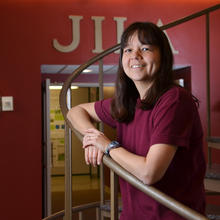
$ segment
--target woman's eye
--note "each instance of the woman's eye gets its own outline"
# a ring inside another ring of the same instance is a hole
[[[148,51],[150,49],[148,47],[144,47],[143,46],[142,51]]]
[[[132,51],[130,48],[127,48],[123,50],[125,51],[123,52],[128,53]]]

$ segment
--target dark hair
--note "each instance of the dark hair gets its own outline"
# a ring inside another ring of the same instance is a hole
[[[154,76],[154,80],[152,85],[147,92],[146,96],[141,102],[140,108],[144,110],[152,109],[155,104],[162,94],[174,85],[173,74],[173,55],[167,38],[163,31],[158,27],[154,24],[150,22],[135,22],[126,28],[122,35],[121,40],[120,56],[119,60],[119,64],[116,82],[116,88],[115,95],[112,101],[111,106],[111,112],[113,117],[118,121],[127,123],[133,120],[134,116],[137,99],[139,96],[139,94],[134,83],[125,73],[123,69],[122,62],[123,50],[126,46],[131,36],[135,33],[137,33],[139,41],[144,44],[152,45],[158,47],[160,52],[160,65],[159,69]]]

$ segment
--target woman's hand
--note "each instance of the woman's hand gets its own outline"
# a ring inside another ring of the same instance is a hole
[[[93,146],[100,150],[101,152],[105,152],[105,151],[107,147],[111,141],[104,135],[105,134],[96,129],[92,128],[85,130],[85,135],[83,139],[83,148],[87,148],[89,146]]]
[[[110,141],[103,133],[96,129],[92,128],[89,129],[85,131],[85,135],[83,139],[83,147],[85,150],[85,160],[87,164],[92,164],[93,166],[100,165],[101,161],[102,161],[103,153],[110,142]]]
[[[95,167],[98,165],[100,165],[102,161],[103,153],[103,152],[97,149],[97,148],[93,146],[89,146],[85,148],[85,161],[87,165],[91,164],[92,165]]]

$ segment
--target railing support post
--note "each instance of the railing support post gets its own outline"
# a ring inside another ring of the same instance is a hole
[[[111,206],[111,220],[118,220],[118,177],[113,170],[110,170],[110,181],[111,195],[110,199],[111,203],[110,208]]]
[[[72,220],[72,151],[71,134],[72,136],[71,130],[68,125],[69,124],[65,123],[65,220]],[[70,102],[71,98],[71,91],[72,90],[68,89],[67,95],[68,105],[69,110],[71,106]]]
[[[104,165],[103,162],[100,166],[100,196],[101,206],[103,206],[105,201],[105,182],[104,169]],[[103,94],[103,60],[101,60],[103,59],[99,60],[99,100],[103,99],[104,95]],[[100,122],[99,127],[100,125],[99,130],[103,132],[104,130],[103,123],[101,123]],[[101,213],[101,220],[104,220],[104,216],[102,212]]]
[[[207,13],[206,16],[206,92],[207,90],[206,94],[207,98],[206,97],[207,102],[206,107],[207,105],[207,136],[210,137],[211,135],[211,111],[210,92],[210,34],[210,26],[209,17],[209,13]],[[211,159],[211,149],[208,145],[208,164],[210,167],[212,162]]]
[[[65,127],[65,220],[72,220],[72,154],[71,145],[69,144],[71,132],[66,122]]]

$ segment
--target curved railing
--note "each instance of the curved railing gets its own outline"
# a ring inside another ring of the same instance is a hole
[[[110,158],[104,155],[103,159],[103,163],[111,169],[111,170],[137,188],[146,194],[150,196],[165,206],[169,208],[180,215],[187,219],[198,220],[208,219],[206,217],[189,208],[170,197],[151,186],[144,185],[142,182],[132,175],[125,170],[114,161]],[[90,66],[92,64],[100,60],[104,57],[112,53],[120,48],[120,44],[117,44],[94,57],[84,64],[83,64],[72,73],[68,78],[64,84],[61,91],[60,96],[60,104],[62,112],[68,127],[77,134],[78,137],[81,138],[81,135],[76,132],[71,124],[68,120],[66,116],[68,111],[67,102],[66,95],[67,97],[67,92],[70,87],[72,82],[81,74],[83,70]],[[220,4],[214,6],[199,12],[173,22],[163,26],[160,28],[163,30],[170,28],[201,16],[204,15],[206,16],[206,24],[207,30],[206,34],[207,40],[206,46],[207,52],[207,62],[206,60],[207,66],[207,100],[208,106],[210,106],[209,81],[209,13],[216,10],[220,8]],[[208,114],[207,119],[208,117],[208,132],[209,134],[210,118],[210,109],[207,109]],[[70,208],[67,212],[71,212]],[[66,216],[66,220],[69,218]]]
[[[62,113],[70,128],[72,128],[71,124],[68,121],[66,117],[67,111],[68,113],[67,103],[66,99],[67,91],[71,84],[82,72],[85,69],[94,63],[108,55],[119,49],[120,49],[120,44],[118,44],[110,48],[95,56],[85,63],[83,64],[79,67],[68,77],[63,86],[60,95],[60,105]],[[210,86],[209,71],[210,67],[209,56],[209,13],[217,10],[220,9],[220,4],[218,4],[214,6],[201,11],[193,14],[191,15],[170,23],[161,27],[159,27],[163,30],[174,27],[181,24],[186,22],[204,15],[206,15],[206,41],[207,57],[206,61],[207,65],[207,90],[209,91]],[[210,109],[208,109],[208,120],[210,120]],[[208,99],[210,99],[210,94],[207,94]],[[210,130],[210,126],[208,126],[208,130]],[[208,100],[208,103],[210,103],[210,100]],[[210,124],[208,121],[208,125]]]
[[[79,216],[82,216],[82,212],[85,210],[92,209],[96,208],[97,210],[97,215],[99,215],[98,213],[100,209],[99,210],[100,206],[100,202],[95,202],[87,204],[86,204],[74,207],[72,207],[72,213],[79,213]],[[55,220],[61,218],[65,216],[65,211],[63,210],[61,211],[60,211],[49,216],[44,218],[43,220]]]
[[[110,54],[119,49],[120,49],[120,44],[118,44],[114,46],[95,56],[88,61],[77,68],[67,79],[64,84],[60,93],[60,104],[61,110],[65,120],[68,124],[69,127],[73,130],[71,123],[68,120],[66,116],[68,111],[67,102],[66,98],[67,92],[70,87],[72,82],[82,73],[82,71],[94,63],[100,60],[106,56]]]

